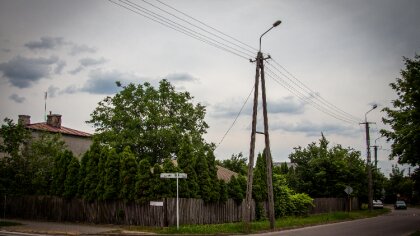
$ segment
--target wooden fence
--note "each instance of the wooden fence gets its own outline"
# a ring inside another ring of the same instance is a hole
[[[349,198],[351,199],[343,198],[315,198],[314,201],[314,207],[311,208],[310,213],[310,214],[314,214],[330,212],[338,211],[357,210],[359,210],[359,203],[357,198]]]
[[[151,206],[148,204],[141,204],[133,202],[115,201],[93,201],[89,202],[81,199],[66,199],[49,196],[32,196],[12,197],[8,196],[5,202],[1,203],[0,210],[1,214],[5,213],[6,217],[20,218],[38,220],[78,222],[109,224],[140,225],[141,226],[157,226],[159,227],[176,225],[176,198],[163,199],[163,206]],[[245,205],[244,201],[239,204],[230,199],[224,203],[205,203],[200,199],[183,199],[179,199],[180,219],[180,224],[212,224],[242,221],[243,213],[245,209]],[[334,198],[320,198],[314,200],[315,206],[311,209],[310,213],[318,213],[336,211],[342,211],[347,210],[346,199]],[[358,209],[357,199],[352,200],[353,209]],[[252,218],[255,219],[255,204],[252,204]]]
[[[33,196],[13,197],[7,196],[5,203],[1,204],[0,211],[3,215],[5,204],[6,208],[5,213],[7,217],[12,217],[39,220],[95,223],[106,224],[119,224],[149,226],[169,226],[176,225],[176,198],[163,199],[163,206],[150,206],[149,203],[145,204],[141,204],[133,202],[117,201],[85,201],[81,199],[65,199],[57,197],[47,196]],[[180,224],[211,224],[233,222],[241,221],[245,205],[244,201],[238,205],[234,200],[230,199],[223,203],[205,203],[200,199],[187,199],[179,198],[180,220]],[[251,208],[254,209],[254,203]]]

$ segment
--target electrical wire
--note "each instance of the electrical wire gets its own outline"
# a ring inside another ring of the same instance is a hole
[[[220,146],[223,141],[235,124],[240,115],[242,111],[249,99],[251,95],[255,88],[255,86],[253,86],[249,94],[243,104],[236,116],[234,120],[228,129],[223,136],[220,141],[215,148],[215,150]]]
[[[273,58],[273,62],[278,66],[282,68],[288,75],[287,75],[282,72],[275,66],[268,61],[267,62],[267,63],[280,73],[294,84],[307,93],[313,98],[317,100],[325,106],[337,113],[349,118],[350,119],[356,122],[360,122],[362,120],[344,111],[328,101],[321,96],[306,85],[300,80],[295,76],[289,72],[286,68],[281,65],[275,60]],[[289,74],[292,78],[288,77]]]

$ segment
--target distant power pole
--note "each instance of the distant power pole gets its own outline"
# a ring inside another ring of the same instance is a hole
[[[360,124],[365,124],[366,137],[367,153],[367,164],[368,184],[368,205],[369,211],[372,211],[373,209],[373,186],[372,179],[371,160],[370,143],[369,124],[373,123],[372,122],[368,122],[367,119],[367,115],[368,113],[378,107],[377,106],[376,103],[369,111],[365,113],[365,122]]]
[[[256,120],[257,121],[258,96],[259,84],[259,79],[261,74],[261,84],[263,108],[264,126],[265,146],[265,153],[267,174],[267,185],[268,211],[270,223],[270,228],[274,229],[275,218],[274,211],[274,202],[272,178],[272,163],[268,127],[268,117],[266,95],[264,68],[264,60],[268,59],[271,57],[264,58],[264,57],[261,51],[261,40],[262,36],[275,27],[279,25],[282,21],[276,21],[270,29],[269,29],[260,36],[260,46],[259,51],[255,60],[256,64],[256,70],[254,92],[253,114],[250,147],[250,153],[248,167],[247,192],[246,193],[246,208],[244,216],[244,221],[247,232],[249,230],[252,217],[252,196],[253,174],[253,170],[255,150]]]

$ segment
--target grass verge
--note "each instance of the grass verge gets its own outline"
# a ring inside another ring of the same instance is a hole
[[[178,231],[175,226],[163,228],[145,227],[132,226],[128,227],[123,227],[127,230],[133,231],[152,232],[162,234],[239,234],[269,231],[269,223],[267,220],[263,221],[251,222],[251,232],[246,232],[243,222],[219,224],[205,225],[181,225]],[[366,210],[354,211],[349,213],[345,212],[336,212],[312,215],[304,217],[285,217],[277,219],[275,223],[275,230],[281,230],[321,224],[337,222],[364,218],[377,216],[383,214],[388,213],[391,209],[380,209],[370,212]]]
[[[7,221],[0,221],[0,227],[12,226],[21,225],[20,223]]]

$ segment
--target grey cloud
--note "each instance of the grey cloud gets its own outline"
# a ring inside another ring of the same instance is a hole
[[[2,48],[1,51],[5,53],[7,53],[11,52],[11,50],[6,48]]]
[[[97,50],[95,48],[84,45],[74,44],[71,49],[70,51],[70,55],[74,56],[79,54],[86,53],[95,53]]]
[[[82,66],[78,66],[78,67],[68,72],[73,75],[74,75],[78,73],[83,70],[83,67]]]
[[[55,49],[61,46],[65,43],[62,37],[41,37],[40,41],[31,41],[25,44],[26,47],[32,50],[40,49],[42,50]]]
[[[52,66],[58,63],[59,61],[58,57],[54,56],[47,58],[28,58],[20,56],[16,56],[16,57],[5,63],[0,63],[0,70],[3,74],[3,77],[8,78],[10,83],[14,86],[21,88],[25,88],[30,87],[34,83],[43,78],[47,78],[51,75]]]
[[[294,133],[294,132],[303,133],[309,136],[319,136],[322,131],[329,134],[334,134],[344,136],[357,137],[360,131],[350,126],[346,126],[337,124],[315,124],[311,122],[307,121],[302,122],[293,124],[288,123],[276,122],[274,121],[270,123],[270,129],[275,130],[281,130]]]
[[[62,71],[66,65],[66,62],[62,60],[59,60],[56,65],[56,68],[54,69],[54,73],[59,74],[61,74]]]
[[[170,74],[165,77],[168,81],[176,83],[177,82],[193,82],[198,80],[198,79],[187,73],[172,73],[174,74]]]
[[[301,114],[304,112],[304,108],[305,104],[298,101],[293,97],[289,96],[279,100],[267,102],[267,108],[269,113],[278,113],[297,114]]]
[[[89,73],[89,78],[83,86],[78,88],[73,85],[66,88],[60,93],[68,93],[85,92],[93,94],[114,94],[118,92],[121,88],[116,86],[116,81],[120,82],[124,85],[133,82],[137,82],[140,80],[147,81],[147,79],[141,78],[133,74],[120,72],[115,70],[114,71],[110,71],[94,70]]]
[[[25,97],[20,97],[20,96],[16,94],[11,94],[13,95],[9,96],[10,99],[18,103],[21,103],[25,101]]]
[[[79,59],[80,64],[85,67],[99,65],[104,63],[107,61],[103,58],[98,59],[88,58],[84,58],[80,60]]]
[[[47,92],[49,97],[56,97],[59,90],[59,88],[51,85],[50,87],[49,85]]]

